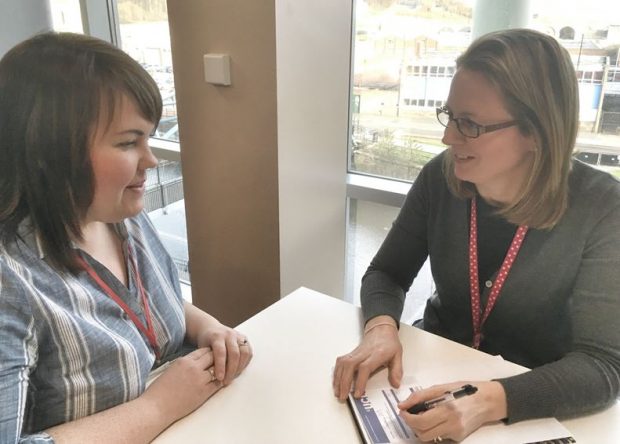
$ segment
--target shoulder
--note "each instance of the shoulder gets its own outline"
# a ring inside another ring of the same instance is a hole
[[[570,183],[579,190],[588,191],[592,190],[598,192],[606,190],[617,193],[620,193],[620,181],[609,173],[602,171],[580,161],[574,158],[571,172]]]
[[[449,189],[446,178],[444,174],[444,159],[446,155],[446,150],[436,156],[427,163],[420,172],[408,192],[401,209],[401,219],[409,215],[415,215],[415,217],[432,217],[442,211],[452,208],[459,200]]]
[[[3,247],[0,251],[0,322],[3,326],[4,333],[7,333],[5,328],[20,322],[29,323],[32,318],[32,313],[27,288],[29,282],[32,282],[31,270],[28,264],[29,261],[21,255],[15,254],[16,252]]]
[[[445,182],[444,168],[444,164],[445,158],[448,154],[448,150],[444,150],[428,162],[423,168],[421,173],[426,177],[431,180],[437,181],[441,181]]]
[[[442,202],[448,199],[454,198],[449,189],[444,170],[445,157],[448,154],[446,149],[428,162],[422,169],[412,185],[406,200],[417,200],[429,206],[432,202]]]
[[[620,181],[607,172],[601,171],[577,160],[574,160],[569,182],[570,207],[577,210],[588,211],[593,211],[600,214],[606,211],[616,210],[620,210]]]
[[[603,171],[598,170],[579,161],[574,161],[569,182],[569,206],[561,221],[562,226],[568,227],[573,235],[579,233],[591,242],[601,242],[601,239],[605,239],[604,243],[611,244],[620,242],[620,182],[611,175]]]
[[[0,245],[0,275],[3,285],[0,290],[3,290],[3,286],[12,283],[16,283],[22,281],[31,281],[32,274],[33,270],[37,268],[42,256],[34,231],[25,226],[25,224],[21,224],[18,234],[16,238]]]
[[[432,191],[443,185],[447,187],[444,171],[444,159],[446,155],[446,151],[443,151],[428,162],[422,169],[412,185],[411,191],[421,188],[427,191]]]

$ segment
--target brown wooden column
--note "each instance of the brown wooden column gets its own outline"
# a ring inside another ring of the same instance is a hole
[[[230,325],[236,325],[279,299],[279,257],[276,80],[275,0],[167,0],[179,123],[193,300],[194,304]],[[231,86],[215,86],[204,81],[203,55],[209,53],[227,53],[231,59]]]

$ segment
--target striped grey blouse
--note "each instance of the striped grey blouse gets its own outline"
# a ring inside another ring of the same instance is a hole
[[[81,418],[134,399],[143,392],[149,372],[158,364],[148,342],[121,308],[84,272],[74,275],[57,273],[45,260],[36,236],[25,221],[19,229],[20,238],[17,242],[0,247],[0,443],[49,443],[53,440],[43,431],[49,427]],[[142,282],[148,297],[154,329],[163,362],[181,350],[185,332],[183,303],[176,269],[146,214],[142,214],[116,225],[117,232],[121,237],[126,258],[129,243],[136,258]],[[128,266],[129,284],[127,288],[102,265],[82,251],[81,255],[107,284],[145,321],[132,267]]]

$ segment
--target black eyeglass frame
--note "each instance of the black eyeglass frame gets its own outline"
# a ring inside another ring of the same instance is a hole
[[[481,135],[502,129],[517,125],[520,121],[515,120],[489,125],[481,125],[467,118],[455,118],[450,110],[445,106],[436,108],[436,115],[437,119],[441,125],[447,128],[450,122],[453,121],[456,123],[456,127],[460,134],[468,138],[477,138]],[[466,121],[476,130],[476,135],[471,135],[465,134],[461,128],[461,122]],[[446,114],[448,117],[448,122],[444,123],[440,118],[440,114]]]

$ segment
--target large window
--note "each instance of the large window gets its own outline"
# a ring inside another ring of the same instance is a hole
[[[472,41],[476,3],[484,3],[485,7],[503,5],[507,2],[481,2],[462,0],[356,0],[354,4],[353,63],[351,86],[349,173],[362,176],[372,175],[399,181],[413,181],[426,162],[445,148],[441,141],[443,129],[436,120],[435,108],[444,105],[455,68],[455,59]],[[618,20],[620,9],[615,1],[557,0],[518,2],[523,7],[532,6],[526,13],[529,18],[527,26],[555,36],[571,54],[579,83],[580,105],[580,126],[575,157],[620,178],[620,24]],[[349,200],[349,217],[347,229],[347,299],[357,303],[359,299],[359,280],[386,234],[398,211],[397,207],[380,204],[380,194],[372,190],[372,202],[360,198],[359,193]],[[410,293],[402,320],[407,321],[420,314],[424,300],[431,294],[430,273],[427,263],[421,271]]]
[[[169,30],[166,4],[165,0],[117,0],[117,7],[121,48],[139,62],[148,71],[158,84],[163,101],[162,117],[153,137],[179,143],[179,138]],[[176,265],[182,282],[189,283],[190,278],[182,174],[180,161],[160,160],[158,167],[148,172],[145,206],[158,231],[163,242]]]
[[[164,104],[162,118],[156,132],[155,137],[179,142],[177,119],[176,104],[169,32],[166,4],[165,0],[118,0],[117,3],[121,43],[122,49],[139,62],[148,71],[158,84]]]
[[[450,1],[360,0],[355,3],[355,29],[353,71],[353,95],[355,104],[352,108],[350,166],[351,171],[410,181],[414,179],[424,164],[445,149],[441,142],[442,127],[436,122],[435,108],[444,104],[454,70],[454,60],[471,40],[472,12],[471,2]]]
[[[352,295],[350,302],[360,306],[360,295],[361,279],[373,257],[381,244],[400,208],[356,199],[350,199],[349,206],[349,226],[347,238],[347,250],[348,254],[347,269],[348,276],[346,294]],[[434,290],[434,284],[430,272],[430,266],[427,260],[407,295],[407,303],[401,317],[402,321],[410,324],[422,317],[425,302]]]
[[[454,60],[471,42],[475,2],[452,0],[415,1],[409,0],[358,0],[355,5],[354,51],[352,89],[350,171],[412,181],[427,161],[445,148],[441,143],[442,127],[436,122],[435,108],[443,105],[455,70]],[[618,154],[620,143],[620,83],[615,74],[620,68],[618,62],[618,48],[620,44],[620,25],[617,21],[619,10],[615,2],[598,1],[595,8],[589,0],[573,1],[568,8],[564,0],[532,1],[530,27],[554,35],[571,53],[579,81],[581,123],[577,149],[579,153]],[[581,158],[620,176],[620,166],[606,158],[601,163],[600,156],[582,154]]]

